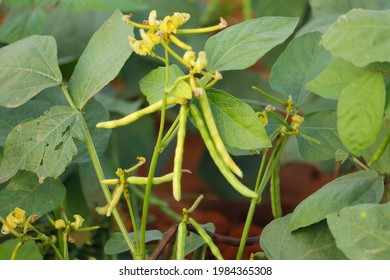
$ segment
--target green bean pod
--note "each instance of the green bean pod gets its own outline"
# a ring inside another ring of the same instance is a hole
[[[270,189],[271,203],[272,213],[274,217],[274,218],[278,218],[282,216],[281,200],[280,195],[280,180],[279,176],[280,164],[280,160],[278,159],[274,159],[278,161],[272,172],[270,183]]]
[[[234,175],[227,166],[225,162],[221,158],[212,140],[207,127],[199,111],[195,105],[191,104],[190,109],[191,116],[192,116],[207,148],[213,160],[227,181],[240,193],[245,197],[254,198],[258,197],[257,193],[251,190],[242,184]]]
[[[198,96],[199,102],[202,109],[207,127],[214,143],[216,148],[222,159],[233,173],[235,173],[238,177],[242,178],[243,176],[242,172],[239,167],[235,164],[227,150],[219,133],[215,122],[213,117],[209,102],[206,93],[204,93]]]
[[[124,190],[124,185],[122,184],[118,186],[117,187],[114,191],[111,202],[109,204],[106,215],[107,217],[111,216],[111,214],[114,208],[115,208],[119,201],[121,197]]]
[[[186,222],[181,221],[178,227],[177,236],[176,258],[178,260],[184,260],[185,258],[185,244],[187,232]]]
[[[206,232],[193,218],[189,218],[189,221],[194,227],[205,242],[209,247],[214,256],[219,260],[223,260],[223,258],[218,248],[214,243],[211,238]]]
[[[139,119],[144,116],[155,112],[161,109],[163,104],[163,100],[154,103],[142,109],[128,115],[120,119],[98,123],[96,126],[98,128],[105,128],[109,129],[129,124]],[[168,97],[166,101],[166,105],[171,105],[176,103],[176,98],[174,97]]]
[[[368,166],[371,166],[378,161],[383,154],[390,142],[390,130],[387,135],[385,137],[383,141],[374,154],[371,160],[369,161]]]
[[[181,186],[182,164],[184,148],[184,143],[186,132],[186,126],[188,114],[189,109],[187,104],[182,104],[179,115],[179,125],[177,137],[177,142],[174,159],[173,180],[172,184],[173,190],[173,196],[176,201],[180,201],[181,197]]]
[[[172,181],[174,176],[174,175],[173,171],[172,173],[169,173],[160,177],[154,177],[152,180],[152,184],[155,185],[166,183]],[[126,180],[128,184],[139,185],[146,185],[147,183],[148,177],[141,177],[135,176],[131,176],[126,179]]]

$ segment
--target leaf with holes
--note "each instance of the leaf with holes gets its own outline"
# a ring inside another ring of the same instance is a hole
[[[62,75],[59,68],[57,60],[57,50],[56,43],[53,37],[49,36],[42,36],[34,35],[4,47],[0,49],[0,85],[0,106],[12,108],[17,107],[25,103],[44,89],[58,85],[62,80]]]
[[[122,21],[123,14],[117,9],[112,15],[92,37],[80,58],[70,79],[69,86],[70,93],[76,105],[79,109],[83,108],[87,102],[112,80],[116,77],[126,61],[132,53],[127,37],[129,35],[133,35],[133,27]]]
[[[219,71],[246,69],[254,64],[266,53],[273,48],[286,40],[293,32],[298,23],[299,18],[277,17],[261,17],[261,18],[249,20],[233,26],[229,27],[208,39],[205,45],[205,49],[209,62],[207,67],[210,72]]]
[[[26,211],[26,215],[36,215],[41,216],[51,211],[60,205],[64,201],[66,190],[60,180],[49,178],[40,184],[36,175],[33,173],[25,171],[20,171],[5,187],[0,189],[0,216],[5,217],[14,209],[18,207]]]
[[[353,259],[367,259],[386,260],[390,259],[390,203],[384,204],[362,204],[342,209],[339,213],[335,213],[326,217],[330,230],[335,238],[337,246],[343,251],[348,258]]]
[[[17,171],[22,169],[36,173],[41,182],[47,177],[57,177],[61,175],[70,161],[77,152],[76,146],[74,142],[74,137],[82,141],[85,136],[85,132],[81,113],[74,109],[64,106],[54,106],[42,116],[36,119],[27,121],[15,127],[10,133],[5,141],[4,150],[4,157],[0,167],[0,183],[8,180],[15,175]]]

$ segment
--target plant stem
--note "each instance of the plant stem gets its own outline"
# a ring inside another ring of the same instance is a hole
[[[137,225],[134,213],[133,208],[131,204],[129,189],[128,185],[126,184],[124,192],[125,199],[127,204],[133,229],[136,245],[137,250],[139,248],[140,248],[139,234]]]
[[[253,85],[252,89],[260,94],[266,98],[279,104],[283,106],[287,105],[285,104],[287,103],[283,101],[277,98],[276,98],[269,94],[254,86]]]
[[[251,0],[243,0],[243,14],[244,20],[248,20],[252,18],[252,5]]]
[[[16,260],[17,255],[20,249],[23,245],[24,243],[23,241],[19,241],[15,247],[12,254],[11,259],[12,260]]]
[[[64,260],[69,260],[69,256],[68,243],[68,238],[70,230],[70,228],[66,228],[63,232],[62,238],[63,242],[63,256]]]
[[[104,173],[97,154],[92,138],[84,118],[84,126],[86,133],[86,137],[85,142],[89,153],[97,176],[101,186],[101,188],[108,203],[110,203],[111,199],[111,194],[109,189],[107,185],[103,184],[101,181],[105,179]],[[116,208],[113,211],[113,215],[116,222],[121,232],[124,237],[125,241],[129,248],[131,253],[136,260],[137,256],[135,255],[136,251],[134,245],[128,234],[127,230],[123,221]],[[60,86],[69,104],[72,108],[77,109],[65,85],[61,82]]]
[[[145,240],[148,212],[152,186],[157,163],[160,153],[160,147],[164,129],[166,111],[167,91],[164,94],[160,120],[159,131],[151,162],[148,174],[148,178],[145,190],[140,229],[140,247],[138,253],[141,258],[144,259],[146,254],[145,249]],[[165,87],[168,87],[169,83],[169,60],[168,49],[164,45],[165,49],[166,69],[165,83]]]

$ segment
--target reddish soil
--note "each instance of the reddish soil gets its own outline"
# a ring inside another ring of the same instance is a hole
[[[240,238],[248,209],[249,203],[245,202],[240,202],[224,199],[215,194],[212,190],[202,179],[199,175],[197,169],[205,148],[200,138],[196,135],[187,135],[185,146],[185,155],[183,161],[183,166],[192,171],[191,175],[183,176],[182,190],[183,196],[192,195],[191,200],[182,199],[179,203],[172,200],[172,190],[168,187],[161,187],[156,189],[154,193],[163,200],[170,201],[171,208],[179,214],[183,207],[189,208],[197,195],[204,194],[205,198],[191,216],[200,223],[213,222],[216,228],[216,233],[227,236]],[[333,179],[332,177],[319,173],[314,166],[305,164],[289,164],[281,167],[281,191],[283,211],[284,215],[291,212],[295,207],[301,201],[326,183]],[[265,198],[263,202],[257,208],[249,236],[256,236],[260,235],[262,228],[272,220],[271,208],[269,198]],[[153,222],[148,227],[165,231],[176,222],[164,214],[156,207],[151,207],[150,212],[155,218]],[[218,245],[225,259],[235,259],[237,248],[221,244]],[[244,254],[244,258],[248,259],[251,253],[262,251],[258,243],[247,247]],[[167,171],[172,170],[171,164],[167,166]]]

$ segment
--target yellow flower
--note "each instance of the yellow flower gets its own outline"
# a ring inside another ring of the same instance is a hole
[[[156,25],[157,23],[157,14],[156,10],[152,10],[149,14],[148,20],[148,24],[151,26]]]
[[[152,51],[154,45],[153,44],[151,41],[140,40],[136,40],[136,39],[130,36],[128,36],[128,38],[130,45],[134,52],[142,56],[148,55],[148,54],[150,55]]]
[[[174,15],[170,16],[166,16],[161,23],[159,27],[161,31],[165,33],[165,34],[176,33],[178,27],[183,24],[190,19],[190,15],[187,13],[174,13]]]
[[[63,219],[59,219],[54,222],[56,224],[54,225],[56,229],[64,229],[66,226],[65,221]]]
[[[299,115],[295,115],[291,117],[292,121],[292,124],[293,130],[298,130],[300,126],[303,122],[304,121],[304,117],[303,117]]]
[[[191,66],[194,66],[195,64],[195,52],[193,51],[186,51],[183,56],[184,61],[188,62]]]
[[[13,229],[17,228],[20,225],[24,224],[26,220],[26,216],[25,214],[26,212],[20,208],[16,207],[6,218],[6,220],[9,226]],[[10,231],[10,230],[7,225],[4,224],[3,223],[1,232],[4,234],[8,234]]]
[[[71,227],[76,229],[80,228],[83,224],[84,220],[80,215],[76,214],[77,215],[73,215],[73,217],[75,220],[76,221],[71,223]]]
[[[195,64],[194,70],[198,73],[199,73],[206,67],[207,67],[208,62],[207,60],[206,53],[205,51],[201,51],[198,53],[198,57]]]

